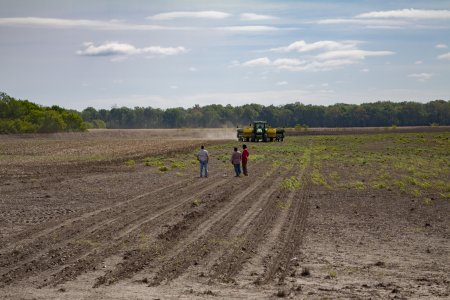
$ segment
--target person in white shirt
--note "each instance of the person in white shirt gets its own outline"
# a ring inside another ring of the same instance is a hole
[[[207,150],[205,150],[203,145],[202,145],[200,150],[197,155],[197,159],[199,160],[200,164],[200,177],[203,177],[203,169],[205,169],[205,173],[204,171],[205,177],[208,177],[208,167],[209,155]]]

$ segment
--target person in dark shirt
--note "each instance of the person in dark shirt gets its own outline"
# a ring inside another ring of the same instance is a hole
[[[240,168],[242,157],[241,152],[237,150],[239,149],[236,147],[235,147],[230,160],[234,167],[234,168],[236,175],[235,177],[239,177],[241,173],[241,168]]]
[[[204,177],[202,175],[202,171],[204,168],[205,172],[205,177],[208,177],[208,168],[209,154],[207,150],[206,149],[205,150],[203,145],[201,145],[201,149],[199,152],[198,151],[197,158],[200,163],[200,177]]]

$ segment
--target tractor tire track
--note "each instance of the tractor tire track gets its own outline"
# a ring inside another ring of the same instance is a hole
[[[201,225],[198,230],[189,236],[167,256],[167,258],[160,262],[160,266],[153,279],[151,284],[156,285],[173,280],[182,274],[192,265],[196,265],[201,261],[205,259],[212,253],[219,251],[223,246],[223,241],[234,243],[237,237],[230,234],[236,224],[241,220],[243,211],[247,211],[251,209],[253,205],[260,197],[256,192],[262,186],[268,187],[267,191],[264,191],[265,199],[273,193],[277,186],[273,184],[273,180],[269,174],[264,180],[258,181],[236,196],[231,201],[228,207],[214,215],[210,216],[208,220]],[[282,181],[280,176],[276,181]]]
[[[235,276],[243,266],[245,261],[254,255],[256,249],[263,239],[270,227],[272,227],[280,212],[276,205],[278,205],[276,200],[282,198],[287,192],[280,189],[281,181],[293,173],[289,172],[283,177],[280,176],[273,181],[271,188],[265,190],[253,204],[251,208],[230,231],[230,236],[236,236],[236,242],[222,252],[222,254],[215,262],[211,271],[211,277],[219,280],[223,282],[235,282]]]
[[[132,198],[134,201],[141,200],[135,210],[127,213],[126,208],[119,209],[121,205],[102,220],[95,219],[96,214],[89,215],[93,220],[79,220],[67,230],[63,226],[56,239],[55,237],[49,249],[47,241],[39,239],[23,248],[24,252],[13,250],[13,260],[6,252],[0,257],[5,257],[6,263],[0,260],[2,268],[2,276],[0,281],[7,284],[15,280],[16,277],[26,277],[34,273],[33,270],[40,270],[52,268],[56,266],[66,264],[68,260],[74,260],[75,258],[91,248],[89,242],[98,243],[107,242],[116,236],[117,233],[138,221],[162,209],[164,213],[171,210],[163,210],[177,200],[176,197],[172,197],[173,193],[169,193],[164,197],[151,198],[149,202],[146,198],[150,195],[147,194]],[[198,189],[198,193],[216,187],[216,184]],[[172,187],[164,187],[157,192],[164,192]],[[80,240],[87,241],[88,245],[76,242]],[[151,205],[162,201],[163,203],[156,207]],[[190,189],[195,188],[202,183],[198,183],[193,185]],[[83,223],[91,221],[86,229]],[[138,216],[135,216],[136,212],[140,212]],[[13,266],[8,269],[4,268],[9,266]],[[164,204],[164,199],[168,201]],[[127,201],[128,204],[133,202]],[[221,184],[220,180],[217,184]]]
[[[129,244],[139,244],[139,239],[138,232],[152,232],[145,236],[149,243],[156,239],[158,234],[154,229],[160,227],[167,227],[171,220],[175,220],[181,211],[186,211],[193,199],[204,193],[215,189],[226,183],[227,179],[222,179],[217,182],[209,185],[207,189],[201,189],[189,194],[192,196],[180,199],[175,203],[156,214],[128,224],[114,235],[110,237],[109,242],[103,241],[108,246],[94,249],[71,261],[56,272],[51,275],[54,279],[47,282],[42,285],[54,285],[62,283],[70,279],[74,279],[85,270],[100,263],[106,258],[116,254],[127,248]],[[185,218],[190,218],[196,215],[195,212],[192,214],[187,214]],[[174,227],[178,228],[180,225],[175,223]]]
[[[248,212],[248,216],[243,216],[244,223],[237,223],[235,232],[239,237],[236,243],[216,262],[212,269],[212,277],[225,282],[236,282],[236,277],[243,268],[245,263],[253,258],[258,256],[258,250],[268,243],[272,243],[277,238],[286,219],[288,212],[292,207],[292,202],[298,190],[292,190],[281,188],[280,183],[274,181],[273,186],[279,188],[268,196],[262,195],[259,201],[254,205],[255,209]],[[301,179],[305,173],[303,168],[295,177]],[[291,171],[284,178],[289,178],[295,174],[295,171]]]
[[[201,212],[192,219],[186,219],[181,222],[163,234],[159,235],[159,240],[153,243],[150,248],[143,251],[135,251],[132,258],[120,265],[115,269],[101,277],[97,281],[96,286],[111,283],[119,279],[133,276],[137,272],[142,270],[151,265],[152,267],[161,270],[155,275],[154,284],[158,284],[163,280],[174,278],[188,267],[191,263],[195,263],[196,258],[186,252],[198,247],[194,245],[200,240],[205,244],[209,244],[208,240],[212,240],[210,232],[210,228],[218,225],[223,225],[224,218],[233,211],[234,216],[236,210],[241,211],[241,207],[238,207],[248,195],[252,194],[256,190],[267,181],[256,181],[241,192],[239,187],[246,184],[252,178],[233,179],[233,184],[226,187],[221,191],[221,195],[216,201],[205,206]],[[186,259],[182,263],[178,262],[181,251]],[[178,266],[175,268],[169,267],[174,263]]]
[[[91,269],[102,262],[105,258],[115,255],[119,252],[125,252],[124,257],[125,261],[117,268],[119,273],[125,269],[124,273],[132,273],[137,270],[128,271],[127,264],[134,257],[139,256],[139,261],[132,264],[134,268],[142,263],[146,264],[145,260],[141,259],[142,253],[152,252],[146,248],[154,249],[158,252],[162,249],[170,248],[170,245],[161,246],[161,244],[165,244],[181,234],[186,228],[194,223],[204,215],[220,208],[220,203],[225,203],[230,193],[233,186],[229,185],[222,185],[226,182],[234,179],[224,178],[208,184],[206,189],[199,189],[194,187],[193,191],[186,193],[190,196],[177,201],[170,207],[164,210],[158,215],[153,215],[137,222],[128,224],[123,230],[119,232],[107,242],[107,246],[99,249],[95,249],[74,260],[67,264],[51,275],[52,279],[42,284],[43,286],[48,285],[55,285],[77,277],[83,271]],[[191,207],[193,199],[203,194],[213,195],[217,198],[216,202],[212,201],[208,205],[208,209],[204,209],[200,211]],[[134,246],[139,245],[139,238],[138,233],[146,233],[149,232],[147,236],[148,240],[145,246],[145,249],[135,248],[130,249],[130,245]],[[97,286],[104,283],[116,281],[109,279],[108,280],[100,278],[95,285]],[[182,219],[171,226],[167,226],[179,217],[179,215],[184,215]],[[158,234],[154,229],[159,227],[168,229]],[[217,193],[206,193],[216,189]],[[191,210],[191,212],[184,214],[184,212]]]
[[[163,192],[168,189],[175,188],[178,186],[185,186],[194,180],[192,179],[185,179],[157,189],[152,191],[141,194],[125,201],[120,202],[113,205],[92,211],[69,219],[52,227],[46,228],[39,232],[35,233],[31,236],[27,233],[23,233],[23,238],[19,237],[13,237],[8,240],[3,242],[9,245],[0,249],[0,256],[5,253],[13,250],[19,248],[24,248],[29,246],[36,240],[43,237],[47,237],[51,234],[58,230],[60,230],[65,227],[69,227],[77,222],[81,221],[86,222],[89,218],[93,218],[103,213],[116,209],[121,208],[119,207],[129,205],[133,202],[154,194],[157,194]]]
[[[26,240],[14,249],[8,253],[5,251],[0,254],[0,267],[7,267],[8,265],[1,260],[2,257],[5,258],[10,265],[18,263],[19,261],[24,262],[32,252],[26,252],[22,253],[17,249],[22,249],[26,251],[31,248],[34,250],[35,257],[40,255],[35,253],[43,249],[44,251],[47,249],[49,242],[56,248],[65,243],[76,240],[76,238],[88,231],[92,233],[104,226],[109,224],[113,221],[120,217],[122,212],[125,211],[126,207],[120,209],[121,206],[128,205],[134,201],[142,200],[141,206],[145,205],[149,205],[148,199],[143,199],[152,194],[158,195],[158,193],[163,192],[167,189],[171,189],[173,185],[167,187],[163,187],[154,191],[137,196],[129,200],[117,204],[107,208],[98,210],[88,214],[86,218],[78,217],[73,220],[69,220],[60,225],[57,226],[50,229],[46,232],[30,240]],[[80,230],[79,226],[83,226],[83,231]],[[103,212],[103,215],[97,217],[97,215]],[[70,239],[66,238],[70,235]]]
[[[256,280],[257,283],[262,283],[266,284],[273,280],[278,274],[278,282],[282,283],[289,271],[290,266],[294,257],[299,250],[303,239],[306,226],[307,217],[309,213],[309,207],[308,198],[310,194],[311,184],[309,176],[303,176],[303,187],[298,194],[293,200],[293,207],[288,217],[285,221],[284,228],[287,228],[285,235],[281,234],[280,233],[276,248],[271,251],[278,254],[274,256],[268,256],[264,259],[265,261],[266,271],[261,277]],[[305,170],[305,174],[309,174],[309,170],[311,169],[311,165],[308,165]]]

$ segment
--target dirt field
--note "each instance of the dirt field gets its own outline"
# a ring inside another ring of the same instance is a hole
[[[240,146],[237,142],[223,139],[230,133],[216,131],[205,139],[198,133],[185,134],[190,130],[170,131],[129,131],[122,130],[42,136],[0,136],[0,299],[272,299],[279,298],[302,299],[449,299],[450,292],[450,132],[287,137],[283,143],[250,144],[249,177],[235,178],[228,160],[233,146]],[[199,178],[195,154],[200,144],[205,144],[211,155],[209,178]]]

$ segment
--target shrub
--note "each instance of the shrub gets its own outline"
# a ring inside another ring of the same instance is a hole
[[[66,125],[61,115],[57,112],[52,110],[48,110],[48,111],[43,112],[40,117],[39,120],[40,128],[39,126],[38,132],[43,133],[52,133],[60,131],[64,131],[66,127]]]

